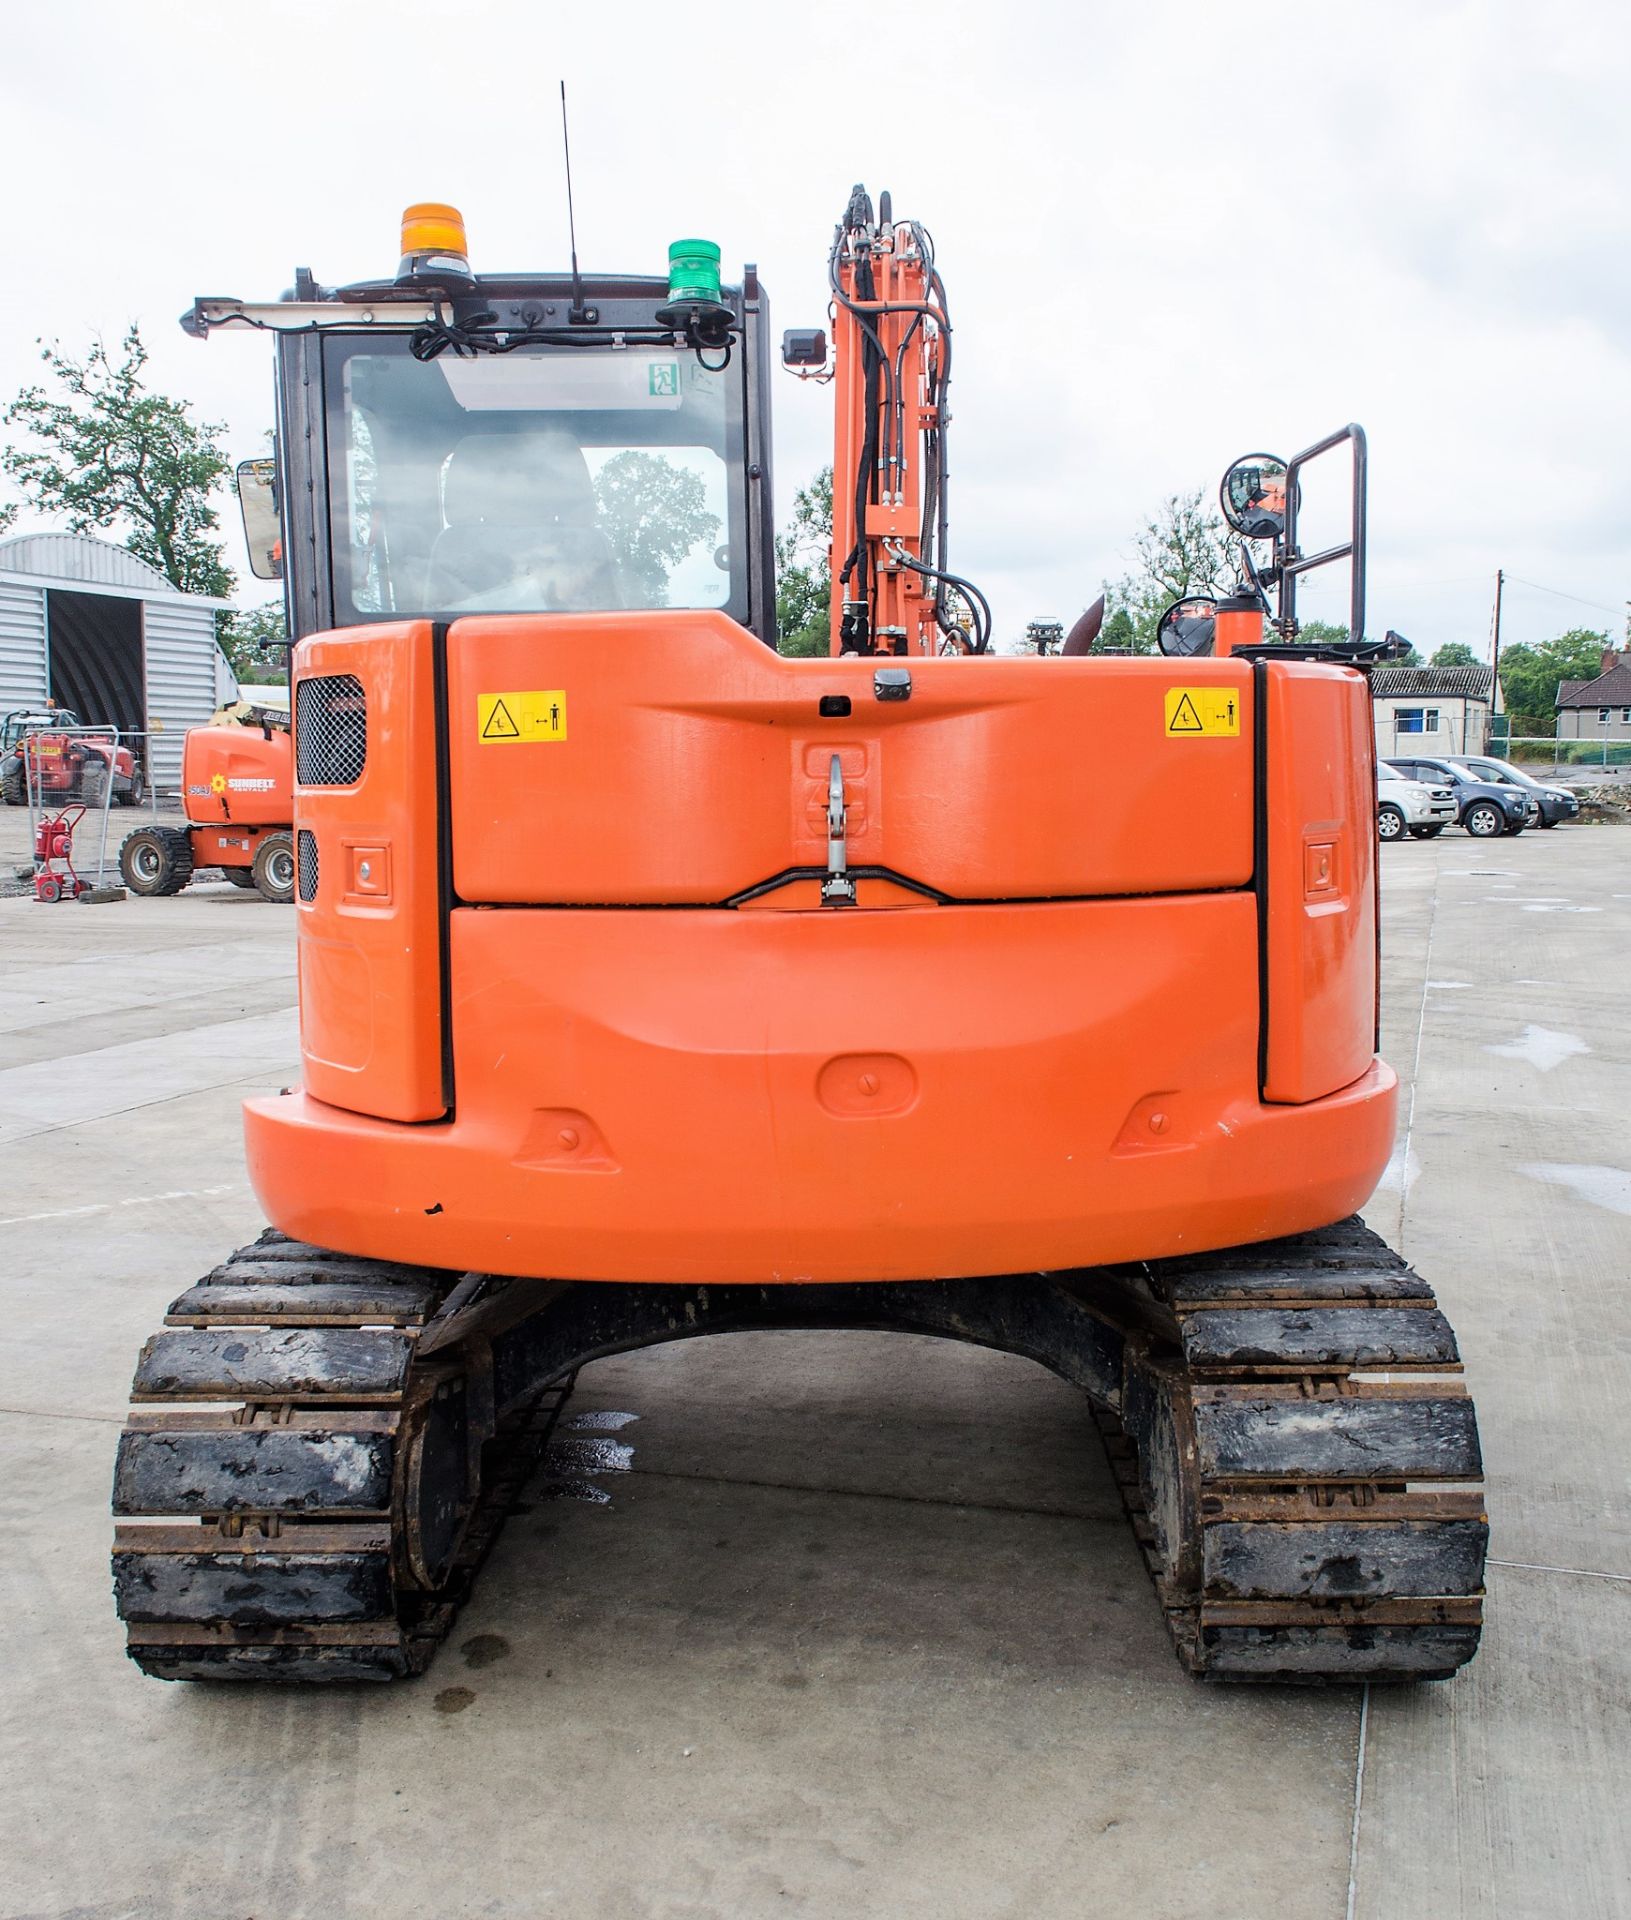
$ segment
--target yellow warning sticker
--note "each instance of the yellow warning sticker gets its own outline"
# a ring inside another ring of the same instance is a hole
[[[555,689],[482,694],[477,697],[477,731],[479,740],[485,744],[530,743],[564,741],[567,736],[567,711],[565,690]]]
[[[1165,694],[1165,734],[1172,738],[1228,737],[1240,734],[1240,697],[1237,689],[1208,687],[1172,687]]]

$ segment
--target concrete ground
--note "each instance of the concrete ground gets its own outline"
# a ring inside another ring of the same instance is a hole
[[[1460,1333],[1483,1424],[1494,1540],[1485,1648],[1458,1680],[1409,1692],[1207,1689],[1176,1666],[1080,1400],[1026,1362],[899,1336],[735,1336],[602,1363],[584,1374],[578,1407],[631,1413],[632,1472],[602,1478],[609,1505],[535,1496],[512,1524],[453,1640],[421,1682],[316,1696],[162,1686],[126,1663],[107,1588],[108,1474],[134,1355],[173,1294],[261,1224],[240,1168],[237,1100],[293,1076],[292,916],[227,887],[93,908],[0,901],[0,1729],[0,1912],[6,1920],[381,1920],[381,1916],[926,1916],[1285,1916],[1287,1920],[1591,1919],[1631,1914],[1631,1526],[1631,1299],[1631,832],[1577,827],[1487,847],[1458,835],[1386,849],[1386,1049],[1407,1082],[1399,1151],[1370,1217],[1429,1274]]]

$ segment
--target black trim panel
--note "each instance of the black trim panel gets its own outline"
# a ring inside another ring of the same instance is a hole
[[[788,868],[717,903],[719,907],[733,909],[801,880],[825,880],[828,876],[828,869],[819,865]],[[884,866],[851,866],[846,870],[849,878],[885,880],[940,904],[961,904],[952,896]]]
[[[1265,1098],[1269,1031],[1268,929],[1269,925],[1268,814],[1267,661],[1259,657],[1252,662],[1254,703],[1253,832],[1253,887],[1257,901],[1259,1020],[1257,1076],[1259,1101]]]
[[[454,903],[449,707],[447,661],[448,623],[437,622],[432,627],[433,709],[434,713],[438,906],[438,1007],[445,1119],[454,1119],[456,1109],[452,1023],[452,1000],[450,916]]]

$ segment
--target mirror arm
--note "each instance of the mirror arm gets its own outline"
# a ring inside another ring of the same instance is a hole
[[[1299,575],[1349,555],[1355,551],[1351,541],[1306,557],[1298,555],[1287,558],[1283,563],[1283,571],[1292,575]]]

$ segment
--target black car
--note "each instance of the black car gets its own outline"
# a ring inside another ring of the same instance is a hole
[[[1475,778],[1518,786],[1532,795],[1540,810],[1539,826],[1548,830],[1561,822],[1575,819],[1581,810],[1578,797],[1568,788],[1542,783],[1507,761],[1483,755],[1452,755],[1455,764],[1466,768]]]
[[[1385,762],[1407,779],[1449,787],[1457,803],[1457,822],[1473,837],[1488,838],[1517,834],[1539,817],[1538,801],[1526,789],[1510,783],[1481,778],[1456,761],[1445,757],[1389,756]]]

